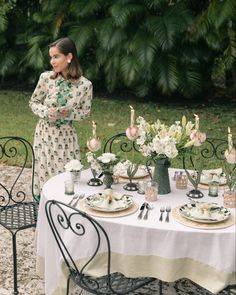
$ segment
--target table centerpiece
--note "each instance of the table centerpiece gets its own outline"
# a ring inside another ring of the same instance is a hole
[[[69,172],[74,183],[77,183],[79,181],[82,168],[83,168],[83,165],[82,165],[80,160],[76,159],[73,159],[65,165],[65,170]]]
[[[170,126],[168,126],[157,119],[154,123],[148,123],[143,117],[139,116],[136,121],[139,132],[139,136],[137,137],[136,142],[142,155],[148,158],[150,163],[154,163],[154,173],[152,179],[158,183],[158,193],[162,195],[170,193],[170,185],[168,169],[170,166],[170,160],[174,158],[184,151],[190,147],[195,143],[195,139],[191,139],[190,136],[194,129],[193,129],[195,124],[190,121],[187,122],[186,118],[187,117],[183,116],[181,122],[177,121]]]
[[[85,155],[87,155],[87,162],[91,164],[91,168],[98,172],[99,173],[100,171],[100,178],[103,174],[103,183],[105,184],[105,188],[110,188],[113,183],[113,169],[115,165],[119,162],[119,157],[112,153],[104,153],[98,157],[95,153],[89,152]]]

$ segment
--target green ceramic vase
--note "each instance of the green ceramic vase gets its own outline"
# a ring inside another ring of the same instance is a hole
[[[154,168],[153,181],[157,182],[158,184],[158,194],[161,195],[167,194],[171,192],[170,184],[168,168],[169,168],[171,163],[170,162],[168,158],[163,158],[161,159],[156,159],[154,162]]]

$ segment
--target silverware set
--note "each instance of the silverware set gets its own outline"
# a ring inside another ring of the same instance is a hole
[[[83,199],[85,196],[85,194],[79,194],[81,195],[75,194],[68,204],[69,206],[76,207],[79,201]]]
[[[161,212],[159,219],[160,222],[164,221],[163,220],[163,215],[166,211],[166,215],[165,222],[169,222],[169,214],[171,211],[171,206],[165,206],[167,207],[162,206],[160,209],[160,214]]]
[[[150,210],[153,209],[153,205],[152,203],[144,202],[140,207],[139,211],[140,211],[137,217],[139,219],[147,220],[148,219],[148,215]],[[160,214],[159,221],[162,222],[164,217],[163,218],[164,213],[166,213],[165,220],[165,222],[169,222],[169,215],[171,211],[171,206],[167,205],[166,207],[162,206],[160,209]],[[145,214],[144,215],[145,208],[146,210]]]
[[[142,219],[146,220],[148,219],[148,215],[150,210],[153,209],[153,204],[152,204],[145,202],[141,205],[140,210],[140,212],[137,218],[140,219],[144,218]],[[144,211],[146,208],[146,211],[144,217],[143,216]]]

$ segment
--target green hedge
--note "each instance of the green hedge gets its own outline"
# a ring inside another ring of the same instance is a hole
[[[40,72],[49,68],[47,46],[52,41],[62,36],[69,36],[75,40],[79,53],[84,73],[96,85],[96,89],[107,91],[111,93],[126,89],[141,97],[153,96],[157,97],[161,95],[166,97],[183,96],[187,98],[193,98],[209,90],[215,84],[225,87],[231,92],[235,90],[236,70],[236,35],[235,31],[236,11],[236,0],[214,0],[210,1],[190,0],[92,0],[26,0],[0,0],[0,21],[0,76],[2,84],[34,84],[38,78]]]

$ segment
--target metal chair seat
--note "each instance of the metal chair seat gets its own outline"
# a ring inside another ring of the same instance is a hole
[[[131,291],[136,290],[156,280],[155,278],[145,277],[133,278],[129,278],[125,277],[122,273],[118,273],[118,272],[110,274],[109,280],[110,282],[110,287],[108,284],[108,276],[96,277],[96,278],[89,276],[81,276],[76,272],[72,269],[70,276],[74,283],[78,285],[83,289],[95,294],[101,294],[105,295],[106,294],[112,295],[113,294],[127,294],[127,290]],[[116,292],[112,292],[113,289]]]
[[[21,230],[32,227],[36,226],[38,211],[38,203],[34,202],[26,202],[24,203],[20,203],[7,206],[0,209],[0,224],[9,230]]]

